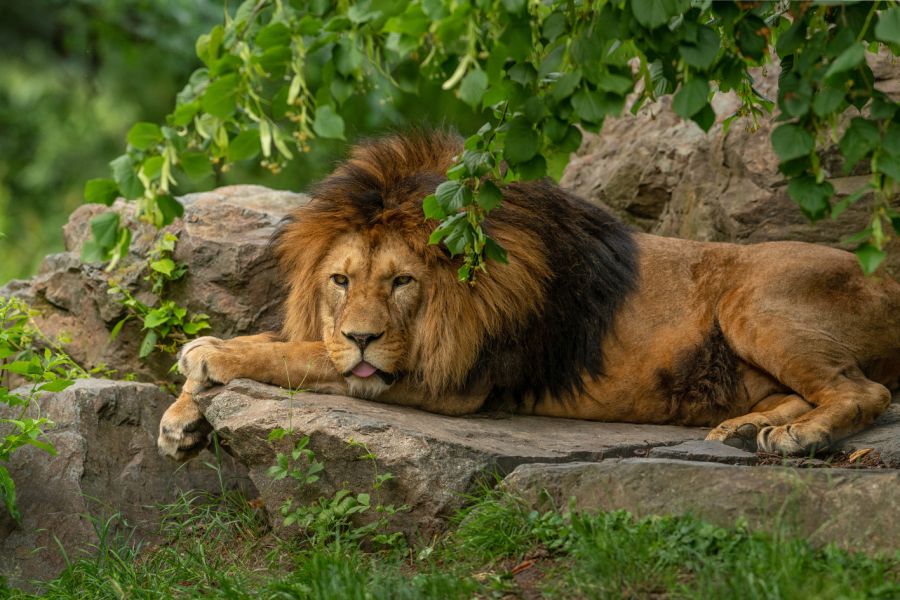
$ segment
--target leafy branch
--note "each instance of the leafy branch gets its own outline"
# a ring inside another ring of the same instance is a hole
[[[274,173],[317,138],[344,139],[349,98],[376,89],[387,95],[398,89],[413,90],[423,81],[436,80],[489,120],[467,143],[438,193],[425,199],[425,215],[440,221],[431,240],[462,256],[459,279],[471,282],[489,259],[504,261],[506,252],[485,232],[485,219],[502,204],[502,186],[513,181],[560,175],[586,131],[599,132],[606,117],[618,116],[629,104],[634,113],[646,102],[672,93],[673,111],[708,131],[717,119],[709,101],[715,91],[735,91],[742,104],[725,128],[738,116],[749,116],[755,124],[777,104],[781,124],[771,136],[791,196],[808,218],[838,217],[849,204],[871,197],[871,225],[854,239],[863,269],[872,273],[885,258],[884,245],[900,228],[900,219],[892,206],[900,170],[900,114],[895,103],[877,89],[865,55],[884,46],[900,54],[900,8],[894,0],[865,3],[712,2],[707,0],[598,1],[579,0],[456,2],[448,0],[364,0],[357,2],[247,0],[197,43],[197,53],[205,65],[190,77],[165,125],[138,123],[129,131],[127,153],[111,163],[114,178],[88,181],[84,192],[87,200],[109,203],[119,194],[137,202],[141,217],[161,227],[179,215],[180,205],[170,196],[180,174],[199,181],[237,161],[255,159]],[[820,154],[836,141],[847,172],[860,163],[871,176],[868,185],[838,203]],[[773,61],[772,46],[780,58],[782,73],[776,104],[756,92],[750,70]],[[119,225],[94,232],[95,243],[114,265],[129,243]],[[845,113],[852,108],[856,116],[846,125]]]

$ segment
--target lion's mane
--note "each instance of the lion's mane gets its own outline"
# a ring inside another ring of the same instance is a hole
[[[603,372],[602,339],[611,333],[613,320],[628,294],[637,287],[637,248],[627,228],[601,209],[571,195],[548,180],[511,184],[504,189],[504,205],[490,213],[485,225],[487,232],[508,250],[509,265],[490,264],[474,286],[460,284],[455,276],[461,260],[449,256],[445,247],[426,243],[437,222],[424,219],[421,203],[446,178],[444,174],[463,145],[457,136],[441,132],[421,132],[406,136],[395,135],[360,143],[334,172],[311,190],[311,200],[287,218],[275,240],[276,254],[289,286],[283,335],[292,340],[320,340],[319,297],[324,274],[319,265],[337,239],[350,232],[363,232],[375,242],[382,231],[401,232],[411,249],[424,259],[433,275],[422,318],[417,323],[409,350],[414,372],[405,374],[433,395],[462,390],[471,385],[491,385],[491,396],[521,398],[525,394],[550,394],[562,397],[583,389],[583,375],[600,376]]]

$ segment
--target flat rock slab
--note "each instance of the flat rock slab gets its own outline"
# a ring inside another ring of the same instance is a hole
[[[836,445],[835,450],[849,452],[862,449],[871,448],[878,452],[882,461],[888,465],[895,467],[900,467],[900,394],[895,394],[894,401],[887,410],[876,422],[873,426],[840,442]]]
[[[778,467],[749,468],[722,464],[647,458],[641,459],[609,459],[600,463],[530,464],[517,467],[503,482],[504,487],[536,508],[565,506],[573,498],[576,510],[627,510],[637,515],[692,514],[723,526],[733,526],[740,517],[746,519],[749,527],[804,537],[817,544],[833,542],[846,549],[890,553],[900,549],[900,472],[893,470],[806,469],[802,470]]]
[[[239,380],[197,396],[200,407],[228,450],[247,468],[271,515],[278,515],[280,506],[288,498],[311,500],[343,487],[359,492],[372,489],[373,464],[359,459],[362,444],[377,457],[377,470],[395,475],[380,491],[382,503],[411,506],[412,512],[404,518],[426,530],[437,527],[464,502],[464,496],[481,478],[508,473],[520,464],[589,461],[634,455],[636,451],[704,438],[706,429],[594,422],[528,416],[488,417],[449,417],[347,397],[307,393],[288,394],[285,390],[247,380]],[[276,427],[293,430],[292,439],[309,435],[311,448],[325,465],[325,473],[314,488],[302,489],[292,479],[273,481],[265,472],[274,464],[276,451],[287,452],[289,441],[268,442],[268,435]]]
[[[693,440],[676,445],[652,448],[647,456],[654,458],[667,458],[708,462],[715,462],[728,464],[755,465],[758,461],[757,455],[716,441]]]

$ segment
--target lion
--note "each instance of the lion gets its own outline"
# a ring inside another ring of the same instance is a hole
[[[491,263],[473,286],[457,282],[460,258],[427,241],[436,224],[423,218],[422,199],[435,190],[462,149],[461,139],[446,132],[390,136],[361,143],[286,221],[272,243],[288,287],[282,330],[226,340],[202,336],[183,347],[178,365],[186,380],[182,393],[163,415],[158,443],[163,454],[183,460],[206,446],[210,428],[192,397],[197,391],[238,378],[351,396],[457,416],[491,410],[590,420],[713,427],[707,438],[741,448],[796,456],[819,451],[871,424],[888,407],[900,373],[900,285],[886,277],[865,277],[851,252],[804,243],[778,242],[742,245],[688,241],[635,232],[605,211],[546,180],[511,183],[503,189],[503,204],[485,219],[485,230],[508,251],[509,264]]]

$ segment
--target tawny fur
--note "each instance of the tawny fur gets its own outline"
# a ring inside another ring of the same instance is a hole
[[[384,138],[355,148],[348,160],[312,191],[312,201],[296,211],[276,241],[276,252],[289,286],[283,331],[225,341],[209,338],[196,339],[183,350],[179,366],[188,380],[186,391],[164,417],[159,441],[162,452],[182,459],[196,449],[199,411],[190,410],[190,391],[243,376],[274,384],[343,393],[455,415],[501,407],[525,413],[598,420],[716,426],[708,437],[735,445],[791,454],[816,451],[871,424],[887,408],[900,371],[900,285],[886,277],[864,278],[852,254],[805,243],[774,243],[746,246],[694,242],[630,233],[600,210],[546,182],[511,185],[505,191],[505,204],[487,221],[488,232],[509,251],[509,265],[492,264],[473,287],[455,281],[459,260],[426,242],[436,223],[421,216],[421,199],[434,190],[461,147],[456,137],[438,133],[421,136]],[[362,359],[378,367],[378,375],[361,379],[350,372]],[[361,348],[350,334],[371,333],[374,341]],[[552,332],[579,325],[564,343]],[[602,299],[595,293],[580,295],[582,290],[609,289]],[[586,346],[577,331],[596,332]],[[519,379],[538,372],[548,381]],[[565,364],[553,363],[557,355],[570,357]]]

